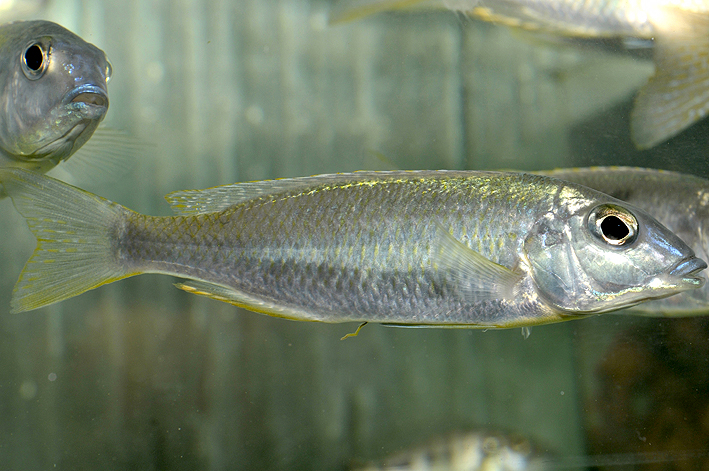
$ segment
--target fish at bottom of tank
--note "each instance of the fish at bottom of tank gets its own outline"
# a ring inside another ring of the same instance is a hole
[[[203,190],[177,192],[166,197],[179,216],[149,217],[49,177],[19,169],[0,169],[0,180],[39,241],[36,249],[20,276],[10,305],[14,312],[31,310],[66,299],[101,285],[142,273],[160,273],[188,278],[178,288],[269,315],[298,320],[330,322],[373,322],[409,326],[500,328],[545,324],[616,310],[703,286],[704,280],[697,274],[707,266],[682,240],[642,210],[584,186],[544,176],[512,172],[430,171],[362,172],[235,184]]]
[[[552,469],[553,455],[543,451],[528,439],[518,435],[483,430],[463,431],[431,439],[427,444],[400,452],[377,462],[351,467],[351,471],[542,471]]]

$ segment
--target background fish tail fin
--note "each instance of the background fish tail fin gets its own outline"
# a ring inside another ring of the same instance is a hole
[[[649,15],[656,31],[654,56],[655,60],[655,73],[637,95],[631,118],[631,126],[632,138],[639,149],[647,149],[672,137],[709,113],[709,67],[705,59],[709,54],[709,14],[689,12],[670,7],[658,9]]]
[[[72,297],[99,286],[131,275],[120,268],[113,254],[111,239],[111,231],[117,221],[124,217],[129,210],[105,199],[40,174],[19,169],[2,169],[0,173],[0,180],[13,201],[16,208],[26,219],[29,227],[37,239],[37,247],[25,266],[15,286],[11,303],[11,312],[20,312],[36,309]]]

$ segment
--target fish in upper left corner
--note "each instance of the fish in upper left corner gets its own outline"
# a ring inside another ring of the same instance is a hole
[[[45,173],[70,157],[89,140],[106,114],[109,104],[107,85],[111,77],[112,67],[104,52],[63,27],[53,22],[39,20],[14,22],[0,26],[0,167],[19,167]],[[5,196],[0,188],[0,197]]]
[[[709,114],[709,68],[705,59],[709,54],[709,0],[490,0],[486,1],[474,0],[340,0],[330,15],[331,24],[350,21],[382,11],[418,8],[443,8],[463,13],[474,18],[517,28],[551,33],[557,36],[596,39],[600,38],[639,39],[652,41],[655,73],[637,94],[631,116],[631,137],[638,149],[648,149],[674,136]]]

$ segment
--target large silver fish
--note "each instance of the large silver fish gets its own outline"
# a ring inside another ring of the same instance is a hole
[[[141,215],[89,193],[40,174],[17,169],[0,170],[0,180],[39,241],[37,248],[25,267],[13,293],[12,310],[16,312],[39,308],[116,280],[142,273],[162,273],[188,278],[179,288],[266,314],[298,320],[332,322],[369,321],[393,324],[459,327],[507,327],[537,325],[615,310],[702,286],[704,280],[696,274],[707,266],[676,236],[643,211],[585,187],[548,177],[516,173],[450,171],[364,172],[236,184],[204,190],[172,193],[167,199],[180,216],[156,217]]]
[[[107,84],[111,76],[111,66],[103,51],[59,25],[48,21],[25,21],[0,25],[0,167],[20,167],[40,172],[46,172],[71,156],[90,138],[105,115],[109,106]]]
[[[480,19],[530,30],[539,30],[567,36],[597,38],[640,38],[654,41],[655,74],[637,95],[631,118],[632,137],[639,149],[649,148],[670,138],[709,113],[709,70],[705,59],[709,54],[709,0],[485,0],[341,0],[340,6],[333,11],[331,18],[332,22],[346,21],[378,12],[422,6],[443,7]]]
[[[675,172],[641,168],[619,167],[594,167],[590,168],[562,169],[541,173],[577,183],[590,187],[636,206],[650,213],[691,247],[699,257],[706,260],[709,256],[709,180],[694,176]],[[678,316],[709,313],[709,285],[704,287],[664,299],[638,305],[634,310],[657,315]]]

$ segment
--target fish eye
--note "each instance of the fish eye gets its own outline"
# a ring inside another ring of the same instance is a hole
[[[26,47],[21,56],[21,63],[23,71],[28,79],[35,80],[41,77],[46,70],[49,62],[47,55],[47,50],[41,43],[35,42]]]
[[[631,244],[637,239],[638,229],[638,223],[636,217],[629,211],[619,206],[610,204],[605,204],[595,208],[589,213],[588,220],[588,227],[592,234],[601,240],[610,245],[619,247]]]

